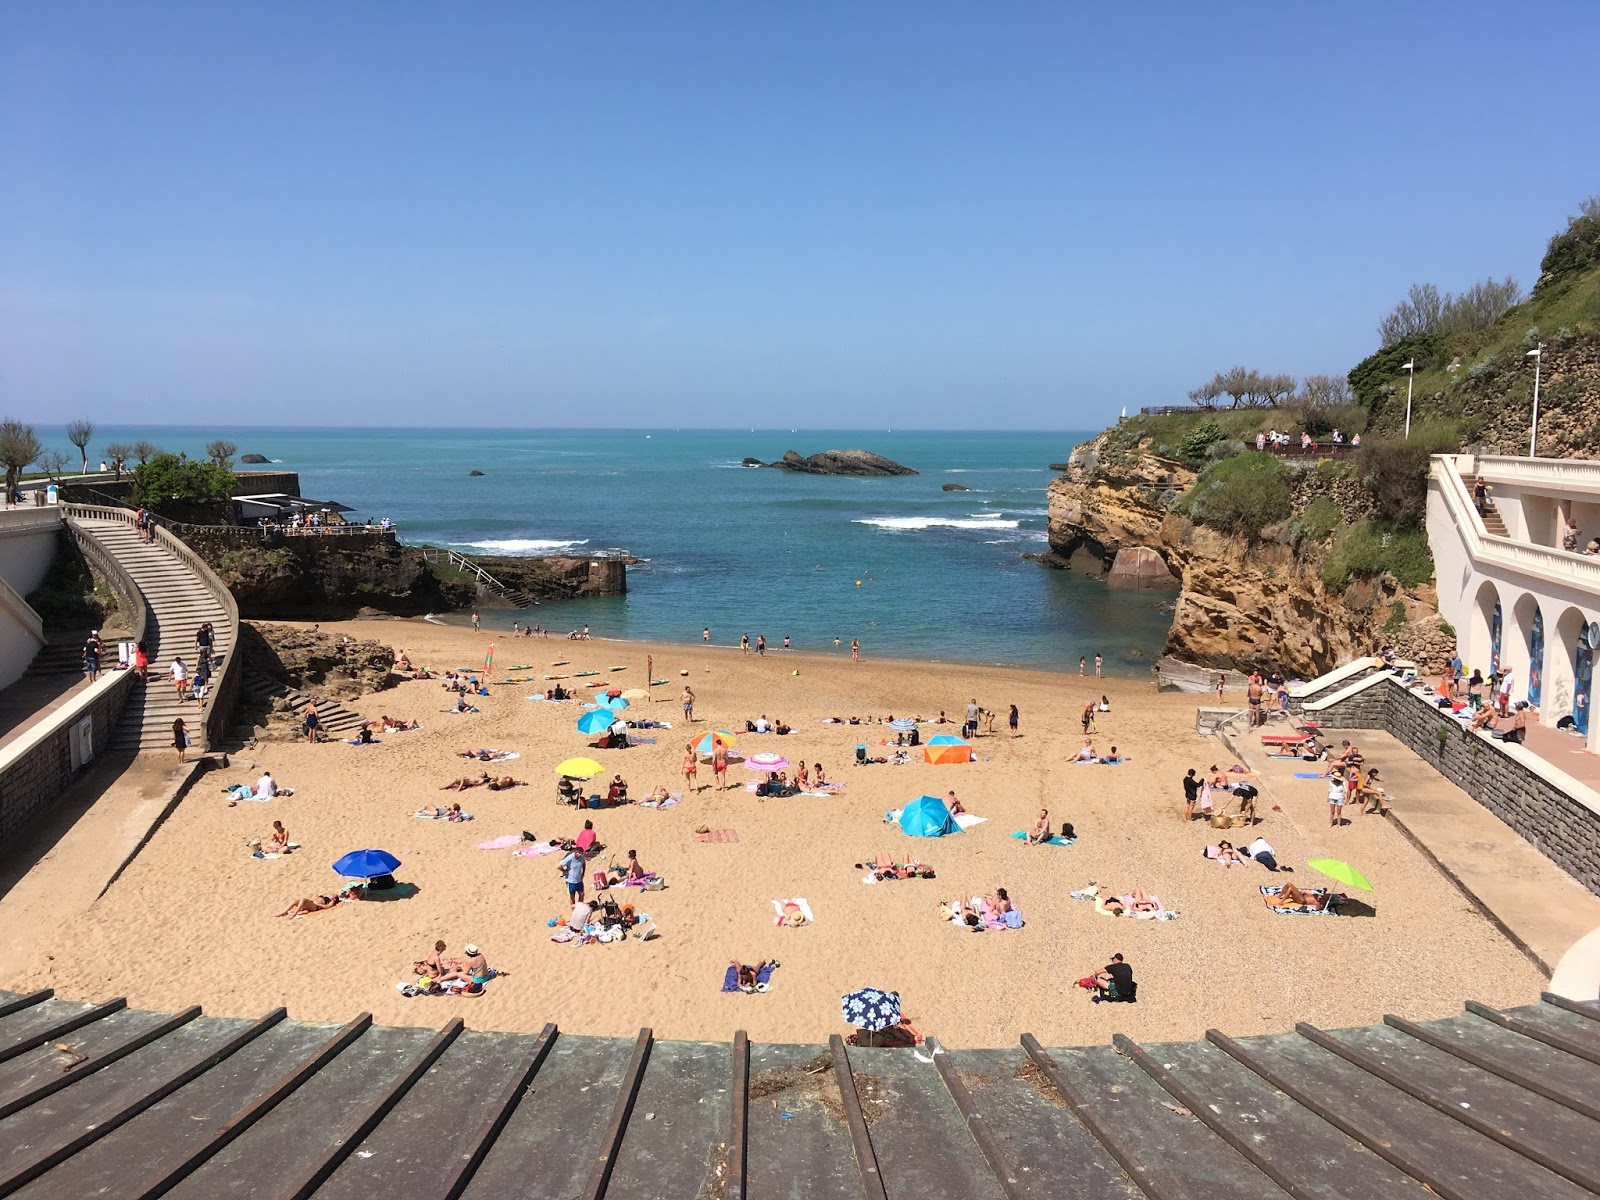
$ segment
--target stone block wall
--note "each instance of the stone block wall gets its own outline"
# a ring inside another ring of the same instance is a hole
[[[75,776],[71,766],[70,731],[86,713],[93,716],[93,743],[96,760],[105,751],[135,681],[135,674],[130,670],[116,673],[111,683],[83,707],[74,706],[64,719],[53,720],[50,730],[0,767],[0,851],[13,840],[23,828],[59,797]]]
[[[1600,895],[1600,815],[1513,756],[1500,742],[1469,732],[1422,697],[1389,680],[1312,713],[1321,724],[1330,729],[1383,729],[1395,737],[1595,894]]]

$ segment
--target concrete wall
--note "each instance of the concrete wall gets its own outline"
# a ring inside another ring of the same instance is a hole
[[[1519,746],[1509,745],[1469,730],[1391,678],[1384,678],[1343,698],[1305,707],[1327,729],[1383,729],[1393,735],[1594,893],[1600,896],[1600,795]]]
[[[54,560],[58,536],[62,523],[59,511],[53,508],[34,508],[30,507],[0,511],[0,576],[18,593],[25,596],[39,586],[47,574]]]

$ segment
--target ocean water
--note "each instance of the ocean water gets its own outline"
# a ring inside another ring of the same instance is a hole
[[[707,625],[720,645],[763,634],[774,648],[788,635],[797,649],[846,653],[853,637],[872,655],[1071,669],[1100,652],[1112,674],[1146,674],[1159,651],[1168,625],[1170,592],[1115,589],[1069,572],[1045,570],[1020,555],[1045,549],[1048,463],[1061,461],[1090,433],[861,432],[170,428],[98,430],[91,448],[144,436],[169,450],[201,455],[206,442],[220,435],[299,474],[304,495],[352,505],[355,518],[388,516],[399,524],[402,540],[501,555],[627,551],[647,561],[630,568],[628,596],[542,605],[528,613],[484,613],[490,627],[532,618],[561,632],[587,623],[595,636],[696,642]],[[789,449],[806,452],[863,447],[914,467],[919,475],[884,479],[816,477],[741,467],[746,454],[770,461]],[[944,483],[963,483],[967,492],[943,492]],[[41,428],[48,447],[65,440]]]

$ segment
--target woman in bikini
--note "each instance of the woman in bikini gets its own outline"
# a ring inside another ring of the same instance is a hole
[[[796,786],[800,791],[804,791],[810,788],[811,784],[810,775],[805,762],[801,760],[798,765],[796,772],[795,779]]]
[[[1127,910],[1121,898],[1106,888],[1102,887],[1097,890],[1097,900],[1102,910],[1112,916],[1123,916]]]
[[[273,831],[268,841],[266,848],[268,852],[283,854],[289,853],[289,834],[281,820],[274,820],[273,825]]]
[[[1315,891],[1298,889],[1293,883],[1284,885],[1278,895],[1269,895],[1262,897],[1269,908],[1292,908],[1305,907],[1318,908],[1322,907],[1325,897]]]
[[[489,785],[493,782],[487,772],[481,772],[479,777],[462,777],[442,786],[439,790],[454,790],[459,791]]]
[[[443,957],[446,950],[446,943],[442,940],[438,940],[431,953],[421,960],[417,960],[413,965],[414,973],[419,976],[429,976],[436,979],[454,967],[454,963]]]
[[[1010,900],[1006,889],[1002,887],[996,889],[996,895],[990,903],[993,910],[1002,915],[1013,910],[1013,906]]]
[[[823,765],[819,762],[813,763],[813,778],[815,787],[821,788],[827,785],[827,781],[824,772]]]
[[[700,789],[698,783],[698,760],[694,750],[694,743],[689,741],[686,745],[682,760],[682,773],[685,779],[686,791],[698,792]]]
[[[303,898],[293,903],[277,916],[282,917],[294,917],[328,910],[338,905],[344,897],[336,897],[323,895],[313,898]]]
[[[1136,916],[1142,913],[1148,913],[1153,914],[1159,912],[1161,907],[1158,901],[1153,898],[1141,887],[1135,887],[1131,895],[1130,914]]]

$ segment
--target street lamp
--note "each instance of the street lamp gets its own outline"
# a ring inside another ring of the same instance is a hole
[[[1542,362],[1542,352],[1545,347],[1544,343],[1540,342],[1537,347],[1526,352],[1525,357],[1533,357],[1535,361],[1535,380],[1533,398],[1529,458],[1536,457],[1536,445],[1539,408],[1540,377]]]
[[[1405,438],[1409,439],[1410,432],[1412,405],[1412,391],[1414,383],[1414,359],[1402,365],[1401,369],[1408,373],[1408,390],[1405,421]]]

